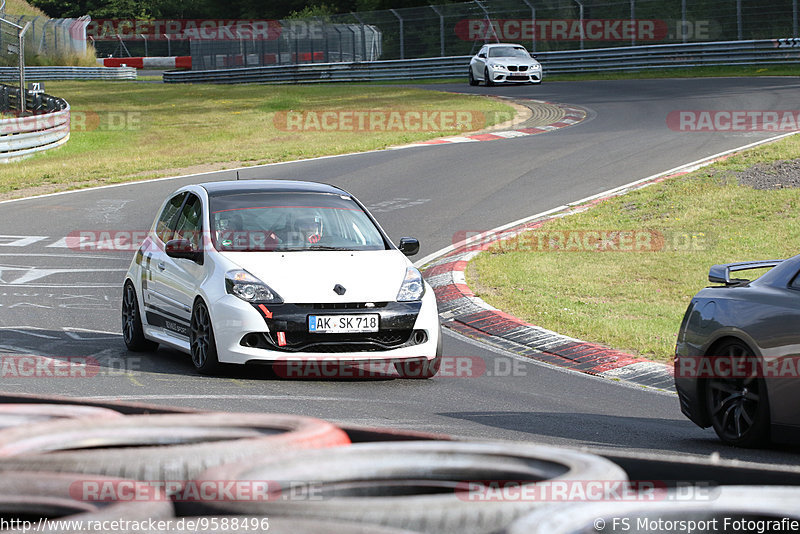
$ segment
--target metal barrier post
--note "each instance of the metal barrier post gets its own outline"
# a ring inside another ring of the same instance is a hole
[[[737,27],[737,40],[743,40],[742,14],[741,4],[741,0],[736,0]]]
[[[687,27],[686,4],[686,0],[681,0],[681,28],[682,42],[685,43],[687,42]]]
[[[635,21],[635,0],[630,0],[630,19],[632,28],[636,28]],[[631,35],[631,46],[636,46],[636,40],[635,36],[637,32],[634,30]]]
[[[445,57],[445,51],[444,28],[444,18],[441,12],[433,5],[428,5],[438,16],[440,20],[440,57]]]
[[[25,67],[24,44],[24,36],[30,27],[30,23],[28,21],[19,33],[19,73],[20,95],[20,114],[23,115],[25,111],[26,102],[25,77]]]
[[[584,37],[585,39],[584,30],[584,4],[579,0],[573,0],[578,4],[579,8],[580,37],[580,49],[583,50],[584,48]]]
[[[395,9],[389,9],[395,16],[399,21],[399,27],[400,49],[400,59],[405,59],[404,42],[404,22],[403,18],[399,15]]]
[[[535,24],[536,19],[535,8],[533,4],[528,0],[523,0],[530,9],[531,10],[532,32],[531,51],[534,52],[536,51],[536,22]]]

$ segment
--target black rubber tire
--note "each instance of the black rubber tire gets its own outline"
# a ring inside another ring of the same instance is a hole
[[[248,516],[198,516],[183,518],[183,525],[188,525],[191,521],[196,525],[209,525],[209,528],[198,529],[185,528],[166,531],[161,534],[235,534],[239,533],[258,534],[320,534],[324,533],[347,534],[419,534],[411,531],[379,526],[372,524],[363,524],[347,522],[284,517]],[[240,528],[234,528],[232,524],[236,520]],[[268,523],[268,530],[260,526]],[[241,528],[242,522],[247,523],[247,527]]]
[[[480,443],[429,441],[421,442],[408,441],[396,443],[366,443],[319,451],[305,451],[280,458],[263,457],[245,462],[224,465],[204,473],[199,480],[258,480],[293,481],[293,488],[305,481],[316,499],[286,499],[275,493],[271,499],[203,503],[202,507],[214,514],[265,515],[271,517],[302,517],[371,523],[429,533],[456,532],[470,534],[494,532],[534,508],[547,503],[542,501],[485,500],[479,501],[468,498],[457,490],[465,488],[467,481],[507,480],[528,481],[558,480],[563,481],[596,480],[627,482],[627,476],[620,467],[600,457],[565,449],[516,443]]]
[[[130,280],[126,280],[123,288],[122,311],[122,327],[123,339],[128,350],[134,352],[151,352],[157,350],[159,344],[147,339],[144,335],[143,328],[138,300],[134,286]]]
[[[5,519],[11,518],[29,520],[35,527],[40,518],[81,521],[85,524],[90,521],[110,521],[123,519],[132,521],[165,520],[174,517],[172,502],[160,491],[140,482],[115,478],[94,476],[90,478],[83,474],[59,473],[4,472],[2,476],[2,490],[0,494],[0,508]],[[120,483],[132,494],[148,495],[148,499],[114,500],[98,500],[84,498],[93,494],[93,487],[86,484],[96,484],[112,490],[121,489]],[[85,530],[70,530],[50,525],[37,531],[64,534],[87,533],[91,531],[88,523]],[[3,534],[22,532],[22,529],[2,530]]]
[[[190,346],[192,362],[198,372],[207,375],[212,375],[218,372],[220,368],[220,364],[218,360],[217,350],[213,328],[209,311],[206,305],[202,299],[197,298],[193,307],[190,326]]]
[[[486,86],[489,87],[494,86],[494,83],[491,78],[489,74],[488,68],[484,68],[484,81]]]
[[[436,354],[433,360],[396,362],[395,367],[396,371],[401,378],[406,379],[428,379],[432,378],[439,372],[441,365],[443,349],[442,348],[442,332],[441,325],[439,325],[439,333]]]
[[[783,486],[719,486],[715,488],[700,486],[697,490],[697,498],[691,498],[690,488],[684,488],[678,493],[671,492],[651,500],[636,500],[559,504],[533,512],[517,520],[505,529],[501,534],[575,534],[591,532],[621,532],[631,533],[688,531],[681,529],[646,528],[650,521],[675,522],[706,524],[715,521],[718,527],[728,522],[729,528],[699,528],[694,532],[736,532],[729,525],[739,520],[800,520],[800,488]],[[628,519],[628,528],[621,522],[621,518]],[[643,526],[638,526],[641,519]]]
[[[14,470],[51,471],[89,473],[142,480],[190,480],[204,470],[223,463],[255,455],[269,455],[295,449],[347,445],[350,441],[345,433],[330,423],[315,418],[277,414],[211,413],[156,415],[134,415],[121,418],[91,421],[83,420],[66,420],[12,428],[0,432],[0,471]]]
[[[469,71],[468,75],[469,85],[472,86],[477,86],[479,85],[479,81],[474,77],[473,71],[471,65],[468,70]]]
[[[113,410],[97,407],[65,404],[9,403],[0,405],[0,430],[21,425],[40,423],[57,419],[67,419],[86,418],[97,419],[122,417],[121,413]]]
[[[759,376],[755,368],[753,376],[748,378],[710,378],[706,380],[705,391],[706,409],[715,431],[723,442],[729,445],[741,447],[755,447],[768,440],[770,431],[770,413],[766,382]],[[729,340],[716,348],[713,355],[733,359],[754,359],[754,354],[747,345],[737,340]]]

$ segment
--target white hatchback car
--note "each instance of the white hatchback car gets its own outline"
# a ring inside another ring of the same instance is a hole
[[[159,343],[189,353],[196,368],[203,373],[213,373],[221,363],[265,362],[291,364],[333,360],[344,366],[371,363],[390,364],[402,378],[430,378],[438,371],[441,358],[441,332],[435,294],[406,256],[419,252],[419,241],[404,237],[396,248],[366,208],[348,192],[330,185],[295,181],[246,180],[208,183],[183,187],[166,199],[148,235],[132,261],[124,283],[122,314],[123,339],[131,351],[154,350]]]
[[[468,78],[470,85],[475,86],[481,81],[490,86],[500,83],[530,83],[537,84],[542,82],[542,65],[532,57],[525,47],[515,44],[485,44],[470,61]]]

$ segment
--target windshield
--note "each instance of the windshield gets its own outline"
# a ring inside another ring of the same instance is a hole
[[[251,193],[217,194],[210,197],[210,221],[213,244],[217,250],[243,252],[328,250],[385,250],[387,246],[380,232],[370,218],[352,198],[338,195],[315,193]]]
[[[495,47],[489,48],[489,57],[497,58],[502,57],[519,58],[523,58],[530,59],[530,55],[525,48],[521,47],[510,47]]]

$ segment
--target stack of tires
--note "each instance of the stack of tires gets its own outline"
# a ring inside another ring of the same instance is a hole
[[[362,429],[345,429],[315,418],[282,414],[190,413],[131,414],[130,407],[97,407],[29,402],[24,404],[0,404],[0,532],[51,532],[66,533],[107,532],[232,533],[236,532],[305,533],[445,533],[556,532],[555,527],[544,531],[542,525],[564,525],[563,532],[586,532],[586,518],[595,514],[613,527],[615,514],[644,515],[650,513],[680,515],[679,508],[641,508],[614,501],[614,492],[630,485],[622,468],[601,457],[572,450],[514,442],[464,442],[411,433]],[[544,487],[583,487],[600,482],[601,491],[593,496],[603,511],[589,503],[559,503],[542,496]],[[726,503],[743,503],[747,488],[724,492]],[[786,498],[775,503],[800,502],[800,494],[791,490],[775,490]],[[760,513],[757,500],[746,512],[753,518]],[[778,505],[762,509],[771,514],[782,508]]]

